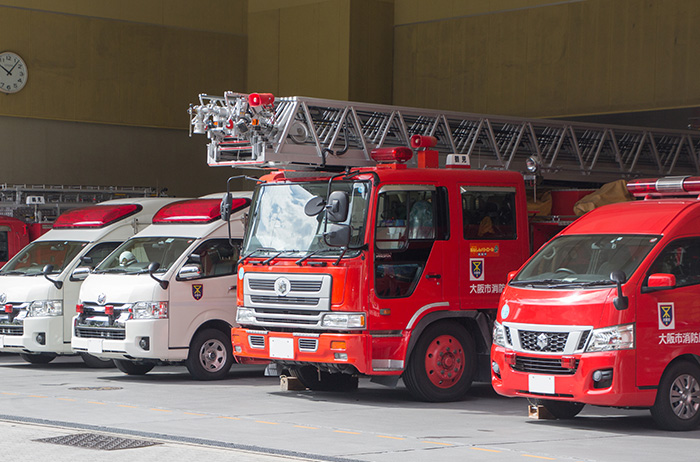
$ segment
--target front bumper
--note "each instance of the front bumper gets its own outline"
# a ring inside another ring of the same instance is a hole
[[[45,353],[68,354],[72,353],[70,339],[64,339],[63,331],[64,327],[64,320],[63,316],[49,316],[45,317],[28,317],[23,320],[21,335],[0,335],[0,352],[11,353]],[[38,337],[43,336],[45,340],[43,345],[38,341]]]
[[[500,374],[499,378],[491,368],[492,385],[497,393],[510,397],[517,396],[569,401],[595,405],[621,407],[649,407],[653,405],[656,394],[656,389],[641,389],[636,386],[636,350],[624,350],[595,353],[586,353],[573,355],[578,362],[574,374],[546,374],[518,371],[506,362],[506,353],[513,354],[513,350],[493,345],[490,358],[497,363]],[[608,387],[595,388],[593,377],[594,371],[612,371],[612,380]],[[515,352],[516,356],[528,358],[540,358],[554,359],[559,357],[550,355],[544,356],[531,353]],[[553,385],[553,391],[547,388]]]
[[[303,364],[325,364],[343,366],[350,365],[355,367],[362,374],[377,374],[371,370],[368,363],[369,351],[369,336],[365,334],[356,334],[340,333],[336,334],[326,333],[312,334],[306,333],[272,332],[237,327],[232,329],[232,341],[235,355],[239,357],[252,358],[263,360]]]
[[[168,349],[169,329],[168,319],[138,319],[125,321],[124,339],[92,338],[80,337],[73,335],[72,346],[76,352],[86,352],[102,358],[137,360],[140,359],[149,359],[167,361],[181,361],[187,359],[188,349]],[[148,349],[144,349],[141,344],[143,339],[148,339]]]

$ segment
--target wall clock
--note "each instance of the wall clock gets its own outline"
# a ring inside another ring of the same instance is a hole
[[[27,69],[26,64],[20,56],[12,52],[6,51],[0,53],[0,91],[6,93],[15,93],[20,91],[25,86],[27,79]]]

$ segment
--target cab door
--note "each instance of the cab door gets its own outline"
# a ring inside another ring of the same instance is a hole
[[[236,307],[236,266],[239,256],[240,240],[234,240],[233,248],[227,239],[210,239],[200,244],[182,266],[196,265],[199,269],[199,274],[186,279],[177,275],[171,277],[169,312],[169,348],[188,348],[191,336],[202,323],[210,319],[220,319],[232,325],[235,323]]]

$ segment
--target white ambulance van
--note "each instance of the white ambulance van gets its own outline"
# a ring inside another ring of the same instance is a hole
[[[152,225],[122,244],[89,275],[82,286],[75,319],[72,346],[75,351],[113,360],[122,373],[142,376],[158,364],[184,363],[193,377],[199,380],[216,380],[226,376],[234,360],[232,352],[231,327],[235,325],[236,307],[237,264],[246,214],[250,202],[249,193],[237,193],[232,200],[230,231],[221,217],[220,207],[222,194],[168,204],[155,214]]]
[[[71,347],[72,322],[81,285],[90,268],[96,265],[124,241],[149,225],[155,212],[176,198],[127,198],[107,201],[91,206],[69,210],[58,217],[52,229],[25,247],[0,269],[0,351],[7,353],[19,353],[22,358],[31,363],[48,363],[58,355],[73,354]],[[110,367],[112,363],[84,354],[80,354],[87,365],[93,367]]]

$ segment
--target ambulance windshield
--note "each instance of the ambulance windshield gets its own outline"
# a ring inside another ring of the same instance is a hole
[[[89,243],[77,241],[35,241],[25,247],[0,270],[0,275],[37,275],[42,273],[44,266],[49,264],[53,265],[53,269],[52,273],[60,273],[85,247]]]
[[[142,238],[132,238],[125,242],[113,252],[95,269],[95,273],[136,273],[147,272],[149,264],[156,261],[161,265],[156,272],[161,273],[167,271],[194,242],[195,238],[173,237],[144,237]]]
[[[311,253],[319,257],[339,255],[343,252],[342,248],[327,246],[323,234],[329,224],[324,212],[310,216],[305,213],[305,207],[309,200],[316,196],[326,199],[328,185],[327,181],[300,183],[272,184],[263,185],[257,190],[251,206],[251,216],[244,243],[242,254],[264,257],[282,253],[279,257],[303,257]],[[353,256],[359,251],[353,250],[363,245],[365,237],[365,230],[370,188],[369,181],[332,181],[332,191],[342,191],[347,193],[349,209],[348,217],[343,223],[350,226],[350,243],[345,256]]]
[[[541,286],[555,288],[571,285],[578,285],[591,287],[612,284],[611,273],[617,271],[623,271],[628,278],[632,275],[651,250],[660,241],[660,236],[648,235],[569,235],[557,238],[543,247],[509,284],[516,286]]]

